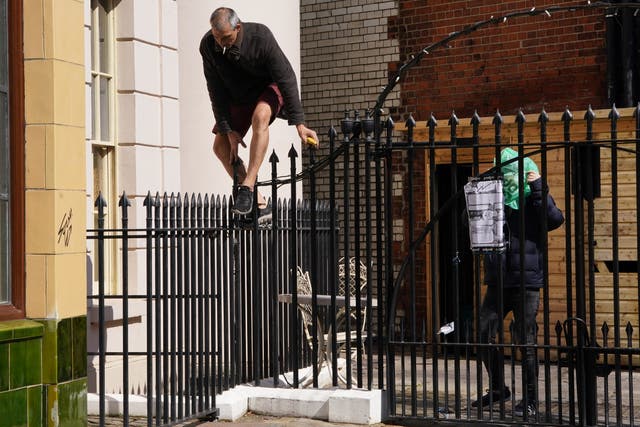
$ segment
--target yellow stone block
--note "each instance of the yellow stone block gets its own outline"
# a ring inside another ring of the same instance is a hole
[[[44,54],[46,58],[58,59],[78,64],[83,64],[84,60],[84,13],[82,1],[72,0],[42,0],[43,20]]]
[[[28,255],[25,262],[26,270],[26,316],[29,318],[47,318],[50,313],[47,310],[47,257],[40,255]]]
[[[49,60],[27,60],[24,65],[25,81],[25,119],[27,124],[52,123],[54,118],[53,85],[53,61]]]
[[[85,122],[85,91],[84,70],[83,66],[62,61],[56,60],[53,64],[53,103],[54,123],[84,128]]]
[[[83,128],[59,125],[47,126],[46,139],[46,189],[75,190],[86,190],[86,161],[85,152],[86,148],[85,133]]]
[[[52,253],[54,248],[53,242],[54,224],[54,191],[40,190],[27,190],[25,193],[25,249],[27,254],[41,254]]]
[[[50,266],[47,276],[47,293],[51,292],[55,295],[53,299],[55,313],[55,317],[59,319],[82,315],[86,315],[87,300],[86,299],[87,280],[86,269],[86,253],[79,253],[77,254],[63,254],[53,255],[48,257],[48,266]]]
[[[25,130],[25,184],[28,189],[45,188],[46,184],[46,126],[40,125],[26,125]]]
[[[26,241],[26,254],[56,254],[85,253],[86,249],[86,214],[85,210],[86,196],[85,191],[37,190],[27,190],[25,199]]]
[[[26,60],[25,65],[25,119],[28,124],[54,123],[80,127],[85,127],[85,87],[83,66],[62,61],[54,60]]]
[[[43,36],[44,54],[45,58],[52,59],[54,54],[54,31],[53,8],[53,3],[57,0],[42,0],[43,20]]]
[[[52,46],[53,50],[51,56],[59,60],[66,61],[83,66],[84,64],[84,6],[82,2],[74,0],[67,0],[65,1],[57,0],[52,2],[53,6],[51,13],[53,36]],[[51,2],[46,0],[46,4]]]
[[[24,28],[23,32],[24,44],[24,55],[25,59],[44,58],[44,26],[43,5],[42,0],[30,0],[23,2],[23,12]]]

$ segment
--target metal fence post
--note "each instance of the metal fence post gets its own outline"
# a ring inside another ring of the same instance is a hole
[[[105,369],[106,363],[105,320],[104,316],[105,302],[105,291],[104,287],[105,283],[104,272],[104,244],[105,240],[104,227],[104,221],[105,215],[104,210],[107,204],[100,192],[94,206],[98,207],[98,291],[99,297],[98,308],[99,312],[98,316],[99,338],[99,376],[98,380],[99,386],[99,395],[100,427],[105,426]]]
[[[121,208],[122,236],[122,275],[123,333],[122,337],[123,353],[123,419],[124,425],[128,425],[129,421],[129,326],[129,299],[128,266],[128,209],[131,205],[124,191],[118,203]]]

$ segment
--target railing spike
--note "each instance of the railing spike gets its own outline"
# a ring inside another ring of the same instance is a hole
[[[631,322],[628,322],[626,326],[625,331],[627,333],[627,337],[631,338],[634,330],[632,325]]]
[[[523,124],[526,122],[526,117],[523,112],[522,108],[519,108],[515,120],[516,123]]]
[[[150,192],[149,190],[143,202],[143,206],[147,207],[148,206],[152,206],[153,204],[153,202],[152,197]]]
[[[430,116],[429,120],[427,122],[427,127],[432,128],[438,127],[437,126],[437,121],[433,113],[431,113]]]
[[[388,117],[386,121],[386,128],[390,130],[394,129],[395,125],[395,123],[391,117]]]
[[[584,119],[588,121],[593,121],[596,117],[595,113],[592,108],[592,107],[590,103],[586,112],[585,111]]]
[[[540,114],[538,118],[538,122],[541,123],[546,123],[550,120],[549,119],[548,115],[543,106]]]
[[[131,203],[126,194],[127,193],[123,191],[122,195],[119,200],[118,206],[123,207],[130,207],[131,205]]]
[[[412,129],[416,126],[416,122],[414,118],[413,117],[412,113],[409,113],[409,115],[405,123],[406,127]]]
[[[292,144],[291,148],[288,153],[288,157],[291,158],[297,158],[298,156],[298,154],[296,150],[295,149],[294,145]]]
[[[455,110],[453,110],[451,115],[448,121],[448,123],[450,126],[459,124],[459,120],[455,112]]]
[[[174,208],[176,205],[175,195],[173,191],[170,196],[170,208]]]
[[[620,117],[620,114],[616,107],[615,103],[614,102],[607,118],[613,121],[617,121]]]
[[[492,124],[497,125],[502,125],[504,121],[503,122],[503,118],[498,109],[497,109],[492,121]]]
[[[279,159],[276,153],[275,148],[272,152],[271,157],[270,155],[269,162],[272,163],[278,163],[279,161]]]
[[[471,125],[478,125],[481,123],[481,119],[476,109],[475,111],[474,109],[474,114],[473,114],[471,119],[470,122]]]
[[[102,192],[100,191],[96,199],[94,206],[99,208],[101,207],[103,208],[107,206],[107,202],[102,195]]]
[[[561,117],[562,121],[567,122],[569,122],[573,120],[573,115],[569,109],[569,108],[570,107],[566,106],[564,111]]]

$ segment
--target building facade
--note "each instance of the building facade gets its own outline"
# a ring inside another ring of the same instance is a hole
[[[3,200],[8,201],[10,216],[3,216],[3,226],[15,231],[3,238],[5,258],[10,266],[3,271],[5,293],[0,306],[0,399],[2,418],[12,425],[83,425],[86,418],[86,321],[85,178],[84,134],[85,118],[83,34],[84,6],[82,2],[16,1],[2,1],[3,34],[2,65],[4,78],[9,77],[8,93],[10,101],[3,117],[3,173],[11,190]]]
[[[216,164],[211,151],[213,118],[197,46],[209,27],[208,16],[224,2],[184,2],[172,0],[1,0],[0,5],[0,155],[2,174],[0,181],[0,414],[1,425],[87,425],[87,392],[95,383],[94,359],[86,354],[97,349],[97,334],[95,302],[96,278],[93,242],[86,239],[86,229],[96,226],[95,200],[99,193],[107,200],[106,226],[118,225],[118,197],[125,191],[137,214],[129,220],[132,227],[144,223],[142,201],[148,192],[230,194],[231,181]],[[268,12],[274,4],[257,6],[251,1],[233,2],[242,20],[263,22],[270,26],[299,73],[299,29],[289,23],[299,21],[299,3],[282,0],[275,6],[285,12],[273,18]],[[281,152],[299,143],[294,129],[281,122],[272,125],[271,142]],[[107,281],[110,294],[120,292],[118,246],[107,246]],[[110,305],[106,340],[117,347],[121,333],[121,309]],[[138,247],[129,252],[130,264],[137,275],[129,281],[139,290],[141,257]],[[145,316],[132,307],[129,315],[140,325],[132,334],[144,334]],[[119,361],[109,361],[110,377],[118,377]],[[111,391],[118,389],[117,379],[111,385]],[[131,381],[133,388],[145,385]]]

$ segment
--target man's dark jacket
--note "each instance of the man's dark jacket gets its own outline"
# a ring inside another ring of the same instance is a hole
[[[230,104],[239,105],[253,104],[269,84],[276,83],[283,97],[285,111],[282,116],[287,118],[290,125],[296,125],[305,122],[299,95],[295,73],[271,32],[265,25],[247,22],[242,24],[235,44],[224,52],[221,46],[216,43],[210,30],[201,39],[200,47],[207,86],[216,122],[221,133],[231,132],[229,108]]]
[[[524,270],[523,281],[526,288],[531,289],[538,289],[542,287],[544,282],[543,267],[543,238],[545,234],[543,227],[543,222],[545,215],[547,219],[547,232],[556,229],[564,222],[563,214],[557,207],[551,195],[547,195],[547,208],[545,213],[543,209],[543,201],[542,180],[538,179],[529,183],[532,193],[525,199],[524,214],[525,229],[524,234],[525,241],[524,250]],[[503,288],[510,288],[520,287],[521,280],[520,273],[520,243],[522,235],[520,228],[520,211],[507,208],[505,232],[508,238],[509,245],[507,251],[501,254],[491,253],[485,255],[485,283],[489,286],[496,286],[499,282],[499,268],[498,263],[502,260],[503,282]]]

